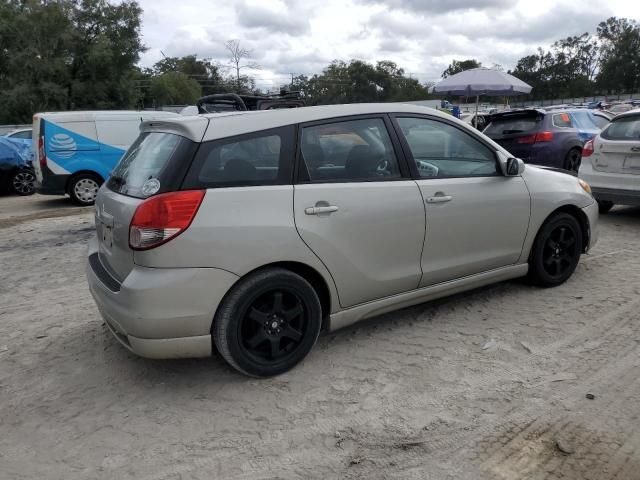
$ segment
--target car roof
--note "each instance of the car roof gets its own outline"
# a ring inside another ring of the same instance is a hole
[[[155,111],[116,110],[104,111],[75,111],[53,112],[43,112],[34,114],[34,119],[38,118],[50,120],[59,122],[64,121],[68,122],[75,121],[92,121],[98,118],[105,119],[115,119],[125,117],[138,117],[150,119],[178,116],[177,113],[161,111]]]
[[[356,115],[390,113],[405,113],[426,114],[465,123],[448,114],[429,107],[399,103],[364,103],[362,104],[345,104],[256,111],[241,111],[173,117],[157,121],[142,122],[141,131],[166,131],[183,135],[196,142],[207,141],[295,124]]]

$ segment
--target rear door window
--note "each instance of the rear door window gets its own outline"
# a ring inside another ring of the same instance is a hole
[[[202,144],[190,169],[185,180],[185,188],[205,188],[287,184],[292,184],[294,126],[288,126],[204,143]]]
[[[187,165],[192,158],[196,148],[195,144],[184,137],[173,134],[158,132],[146,132],[141,134],[118,163],[112,172],[106,185],[109,189],[118,193],[138,198],[146,198],[155,194],[177,189],[182,178]]]
[[[402,178],[391,139],[382,118],[368,118],[358,120],[350,120],[310,126],[302,128],[301,151],[309,181],[316,182],[382,181]]]
[[[560,128],[573,128],[573,123],[571,117],[568,113],[560,113],[552,115],[552,119],[553,125]]]

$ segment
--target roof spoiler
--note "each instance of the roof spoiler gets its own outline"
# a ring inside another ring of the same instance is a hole
[[[247,111],[248,109],[244,101],[239,95],[232,93],[225,93],[223,94],[214,94],[201,97],[197,102],[197,106],[199,114],[208,113],[214,113],[218,111],[214,109],[207,109],[206,104],[216,104],[227,107],[231,107],[231,109],[241,111]],[[224,109],[228,110],[229,108]]]

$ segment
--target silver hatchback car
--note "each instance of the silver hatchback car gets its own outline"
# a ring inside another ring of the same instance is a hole
[[[595,243],[598,208],[586,183],[566,173],[526,165],[467,124],[431,109],[402,104],[357,104],[176,118],[142,123],[140,135],[99,191],[95,207],[97,235],[89,247],[87,273],[90,289],[109,329],[127,349],[149,358],[209,357],[215,348],[229,364],[245,374],[264,378],[289,370],[307,355],[322,330],[336,330],[368,317],[495,282],[527,275],[538,286],[556,286],[570,278],[582,254]]]

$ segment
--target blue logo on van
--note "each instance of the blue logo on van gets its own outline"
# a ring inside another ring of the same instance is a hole
[[[67,134],[63,133],[57,133],[50,138],[49,143],[49,149],[55,150],[58,157],[63,158],[70,158],[74,156],[76,152],[77,146],[76,141],[72,137]]]

